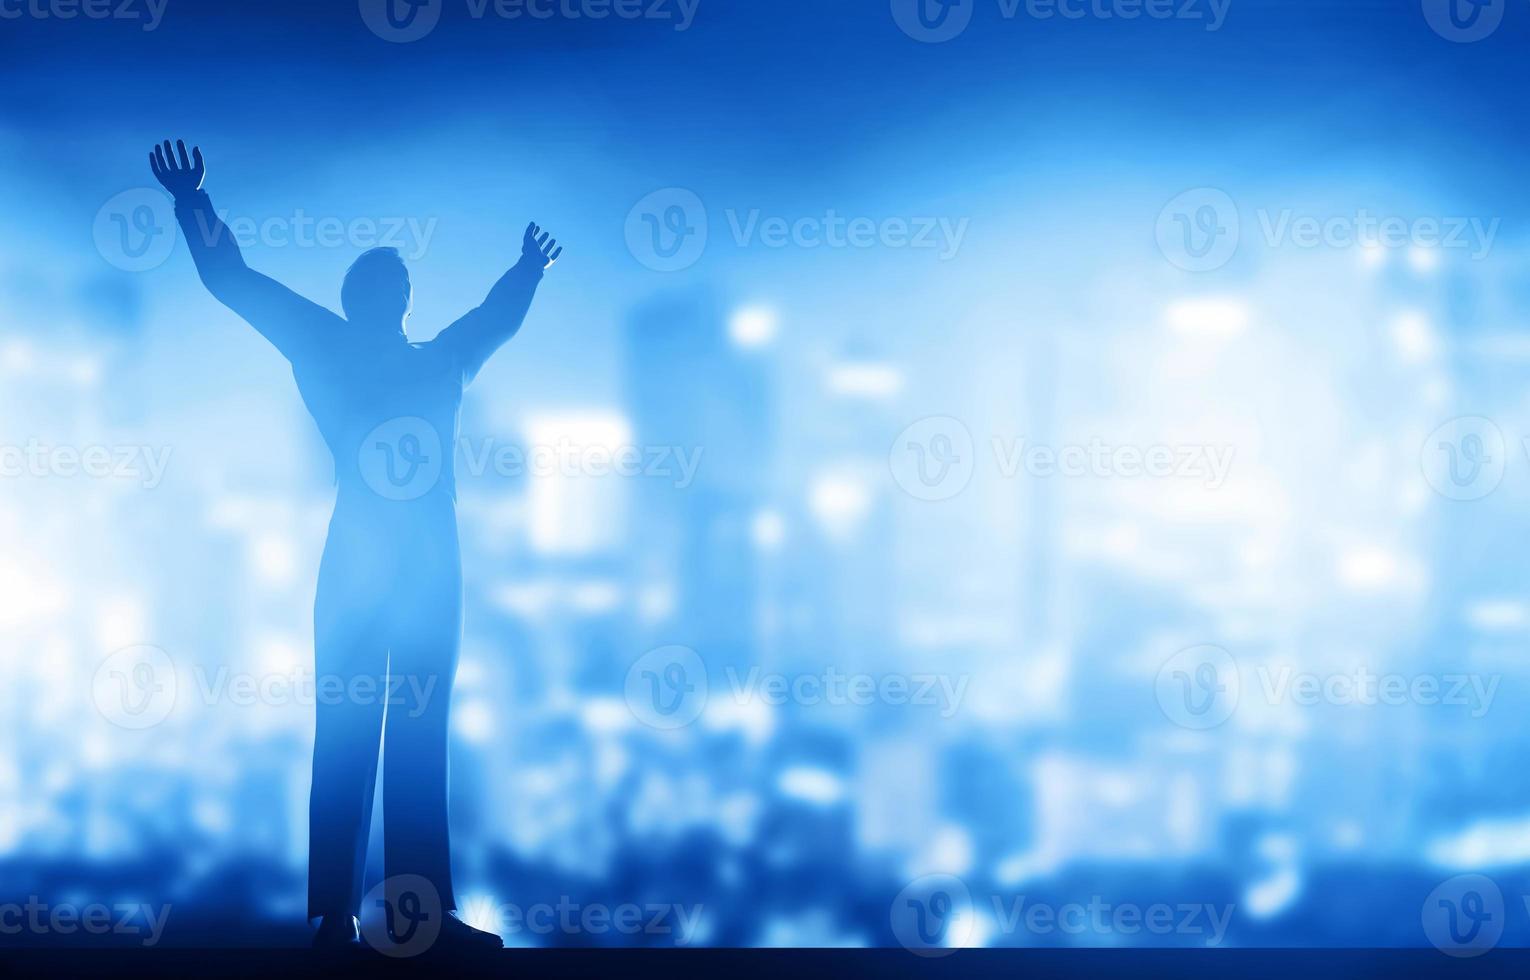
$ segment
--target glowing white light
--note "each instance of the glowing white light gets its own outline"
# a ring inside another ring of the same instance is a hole
[[[31,371],[35,362],[35,357],[31,345],[24,341],[16,340],[6,344],[0,350],[0,368],[9,374],[17,374]]]
[[[1395,555],[1380,547],[1368,546],[1353,549],[1342,555],[1339,562],[1339,574],[1341,582],[1352,589],[1363,591],[1379,589],[1392,584],[1398,579],[1401,571],[1400,563]]]
[[[304,662],[304,657],[298,644],[288,637],[268,637],[259,642],[258,655],[262,671],[274,675],[294,675],[302,669]]]
[[[250,544],[249,558],[252,570],[257,578],[263,583],[274,586],[289,585],[296,577],[296,547],[287,535],[272,533],[258,535]]]
[[[46,619],[62,611],[67,604],[67,595],[62,587],[53,582],[47,574],[35,566],[26,568],[16,565],[0,565],[0,626],[15,626],[27,622]]]
[[[811,511],[823,527],[832,534],[841,535],[852,533],[864,517],[869,507],[869,496],[864,486],[852,478],[841,476],[823,476],[815,480],[810,488],[809,503]]]
[[[147,632],[146,614],[143,603],[134,597],[118,596],[104,601],[98,609],[96,635],[98,646],[105,651],[113,651],[134,643],[144,642]]]
[[[763,744],[776,729],[775,707],[761,698],[746,697],[742,698],[711,698],[707,704],[702,718],[704,726],[711,731],[737,731],[742,733],[750,744]]]
[[[777,331],[777,317],[774,311],[765,307],[754,306],[737,309],[729,320],[729,336],[733,343],[742,348],[755,348],[767,345],[774,339]]]
[[[874,363],[847,363],[833,366],[828,374],[827,385],[832,393],[843,396],[880,399],[893,397],[902,390],[904,378],[902,372],[894,366]]]
[[[1416,272],[1427,273],[1435,271],[1439,265],[1440,259],[1438,251],[1431,248],[1424,248],[1415,246],[1408,251],[1408,260],[1410,265]]]
[[[1385,248],[1379,242],[1366,242],[1361,245],[1359,253],[1362,266],[1368,269],[1376,269],[1385,264],[1387,256]]]
[[[1391,338],[1402,360],[1408,363],[1418,363],[1428,360],[1436,354],[1438,347],[1434,332],[1427,317],[1415,310],[1397,315],[1390,325]]]
[[[471,894],[464,897],[459,906],[459,914],[463,921],[474,928],[496,933],[501,927],[498,903],[491,894]]]
[[[773,510],[761,510],[755,514],[752,523],[752,537],[757,548],[764,551],[774,551],[782,544],[785,534],[785,523],[780,514]]]
[[[584,700],[580,708],[581,719],[586,728],[593,732],[602,733],[622,732],[633,727],[635,719],[625,700],[607,697],[591,697]]]
[[[1267,919],[1287,908],[1297,897],[1301,890],[1301,878],[1295,867],[1283,867],[1266,879],[1250,884],[1244,893],[1244,903],[1252,917],[1256,919]]]
[[[1494,820],[1479,820],[1458,835],[1435,840],[1426,846],[1425,851],[1428,861],[1446,867],[1479,869],[1485,867],[1522,864],[1530,859],[1530,820],[1509,818]]]
[[[1252,317],[1246,302],[1233,298],[1221,297],[1204,297],[1174,301],[1165,309],[1164,318],[1171,331],[1184,336],[1210,338],[1224,338],[1243,333]]]
[[[1530,611],[1522,601],[1502,600],[1483,600],[1472,603],[1466,609],[1466,619],[1474,629],[1484,632],[1498,632],[1524,629],[1530,622]]]
[[[474,744],[484,744],[492,737],[494,729],[494,719],[488,704],[482,700],[467,700],[455,708],[452,717],[453,725],[459,735],[467,741]]]
[[[778,781],[778,786],[782,793],[793,798],[820,805],[830,805],[841,800],[845,794],[845,787],[840,778],[831,772],[817,767],[797,766],[782,771]]]
[[[540,553],[584,554],[616,541],[624,513],[624,480],[612,475],[615,451],[631,444],[631,425],[622,414],[596,410],[576,413],[532,416],[525,425],[527,467],[531,477],[528,504],[531,545]]]
[[[637,604],[640,617],[646,622],[652,623],[665,619],[674,613],[676,601],[673,587],[666,583],[651,583],[640,590]]]

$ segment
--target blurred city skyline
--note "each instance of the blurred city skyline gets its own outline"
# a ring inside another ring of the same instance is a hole
[[[1439,887],[1478,894],[1494,879],[1502,943],[1523,944],[1530,799],[1512,764],[1525,750],[1530,608],[1519,538],[1530,493],[1524,149],[1524,11],[1481,38],[1446,37],[1436,4],[1234,1],[1203,18],[1039,17],[969,0],[971,24],[947,41],[918,36],[905,4],[660,5],[661,17],[509,17],[442,0],[438,25],[413,40],[383,37],[360,4],[195,8],[171,0],[156,21],[22,16],[0,25],[15,97],[0,114],[11,231],[0,243],[0,653],[14,674],[0,705],[0,902],[167,904],[166,944],[225,943],[228,909],[302,943],[314,581],[332,494],[327,458],[277,352],[202,292],[142,152],[167,136],[203,147],[212,199],[242,236],[249,264],[334,309],[344,268],[371,244],[400,246],[415,283],[411,337],[422,340],[480,301],[536,219],[568,245],[523,329],[468,389],[456,458],[467,600],[463,660],[453,712],[453,829],[464,909],[479,925],[502,928],[506,902],[700,909],[665,932],[519,931],[512,945],[1423,945],[1475,949],[1432,919]],[[1205,908],[1204,929],[1043,928],[1005,915],[1015,897],[1038,904]],[[103,676],[165,662],[176,691],[144,720]],[[911,933],[901,902],[967,889],[963,932]]]

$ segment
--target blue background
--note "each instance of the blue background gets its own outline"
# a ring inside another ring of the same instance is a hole
[[[329,463],[278,354],[201,290],[184,249],[140,272],[101,236],[119,194],[153,186],[144,155],[155,140],[182,135],[205,150],[213,201],[233,216],[429,222],[430,235],[404,244],[416,289],[411,334],[425,338],[481,300],[534,218],[567,244],[520,335],[483,370],[464,404],[463,437],[473,449],[555,443],[701,451],[695,479],[459,471],[468,624],[454,715],[453,828],[461,899],[480,925],[503,903],[701,904],[697,945],[896,945],[899,892],[928,874],[954,874],[972,894],[971,945],[1205,945],[1206,935],[1005,930],[992,901],[1230,906],[1226,945],[1428,945],[1435,886],[1480,871],[1501,887],[1506,944],[1530,937],[1530,785],[1524,777],[1530,602],[1525,593],[1530,272],[1524,188],[1530,7],[1513,0],[1492,37],[1458,44],[1430,29],[1419,3],[1233,0],[1218,31],[1197,20],[1008,17],[980,0],[960,37],[928,44],[901,30],[887,3],[701,2],[687,30],[671,19],[477,18],[451,0],[428,37],[390,44],[349,4],[170,2],[161,21],[23,16],[1,21],[0,443],[168,449],[162,481],[25,472],[0,484],[0,901],[170,903],[167,943],[301,941],[312,705],[203,698],[196,682],[222,668],[266,679],[311,672],[311,603],[331,491]],[[1228,480],[1005,473],[993,444],[1231,447]],[[1280,215],[1355,216],[1498,222],[1490,249],[1302,247],[1264,232]],[[965,221],[960,248],[777,246],[733,234],[748,217],[817,218]],[[1281,669],[1323,677],[1373,673],[1493,682],[1489,705],[1300,703],[1264,691]],[[945,678],[965,691],[954,706],[736,697],[733,681],[753,667],[785,677]],[[1189,272],[1159,242],[1166,205],[1196,187],[1224,191],[1240,219],[1237,252],[1215,270]],[[158,725],[123,728],[101,704],[97,667],[140,643],[166,652],[179,694]],[[1241,693],[1224,721],[1202,731],[1164,702],[1161,668],[1177,651],[1207,645],[1232,657]],[[656,728],[627,680],[641,656],[674,645],[695,650],[709,691],[692,724]],[[1502,481],[1471,501],[1431,483],[1432,432],[1460,415],[1491,420]],[[696,262],[666,273],[631,239],[646,195],[671,187],[694,193],[709,237]],[[368,242],[297,244],[264,238],[244,249],[250,264],[335,309],[343,271]],[[909,492],[906,428],[932,416],[945,434],[970,437],[970,480],[945,500]],[[506,934],[515,945],[674,943],[675,935]]]

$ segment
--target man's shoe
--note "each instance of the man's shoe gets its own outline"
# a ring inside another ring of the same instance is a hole
[[[349,915],[326,915],[321,917],[320,923],[313,937],[312,946],[316,949],[333,949],[357,946],[360,942],[359,926],[356,917]]]
[[[435,943],[439,948],[466,951],[503,949],[503,941],[497,934],[472,927],[460,918],[456,911],[450,911],[443,916],[439,935]]]

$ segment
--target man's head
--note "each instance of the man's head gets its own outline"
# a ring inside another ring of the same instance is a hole
[[[343,281],[341,303],[347,319],[355,323],[401,327],[412,306],[412,288],[407,269],[396,248],[379,247],[365,251],[350,267]]]

